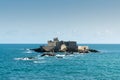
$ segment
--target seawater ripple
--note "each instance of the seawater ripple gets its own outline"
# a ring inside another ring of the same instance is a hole
[[[32,52],[29,54],[28,54],[25,52],[30,50],[23,50],[33,48],[39,46],[38,44],[31,44],[33,45],[28,44],[18,45],[20,44],[13,45],[7,44],[5,45],[0,45],[0,80],[120,80],[120,45],[93,45],[95,44],[88,45],[93,48],[101,51],[101,53],[100,53],[80,54],[76,53],[73,55],[66,56],[62,55],[57,55],[59,56],[63,56],[63,58],[49,57],[40,57],[41,53],[38,53]],[[29,57],[35,57],[35,59],[30,60],[26,58]],[[20,60],[18,59],[23,59],[21,58],[25,58],[24,60]],[[111,46],[113,47],[110,47]]]

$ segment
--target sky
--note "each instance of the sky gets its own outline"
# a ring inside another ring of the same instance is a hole
[[[59,37],[59,40],[72,41],[77,41],[77,43],[81,43],[82,44],[86,43],[91,44],[120,44],[120,36],[119,38],[120,32],[120,0],[0,0],[0,43],[28,43],[45,43],[48,41],[46,40],[51,40],[55,37]]]

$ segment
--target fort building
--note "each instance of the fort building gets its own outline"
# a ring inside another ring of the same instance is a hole
[[[62,45],[66,46],[67,50],[72,51],[76,51],[78,47],[76,41],[59,41],[58,38],[54,38],[53,41],[51,40],[48,41],[48,45],[47,46],[43,46],[43,50],[44,49],[47,51],[52,51],[52,50],[56,51],[60,51],[62,46]]]

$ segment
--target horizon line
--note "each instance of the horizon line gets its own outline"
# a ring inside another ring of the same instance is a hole
[[[1,44],[48,44],[46,43],[0,43]],[[120,43],[76,43],[79,44],[120,44]]]

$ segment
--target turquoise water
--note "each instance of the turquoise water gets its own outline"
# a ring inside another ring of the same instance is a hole
[[[85,44],[88,45],[90,47],[101,51],[101,53],[79,54],[77,53],[73,54],[75,55],[64,56],[63,58],[49,57],[40,57],[41,53],[36,53],[29,50],[27,49],[31,48],[35,48],[41,46],[38,44],[1,44],[0,47],[0,80],[120,80],[120,45],[112,44],[89,44]],[[16,60],[16,58],[30,57],[32,56],[36,58],[35,60]],[[61,54],[63,53],[58,53]]]

